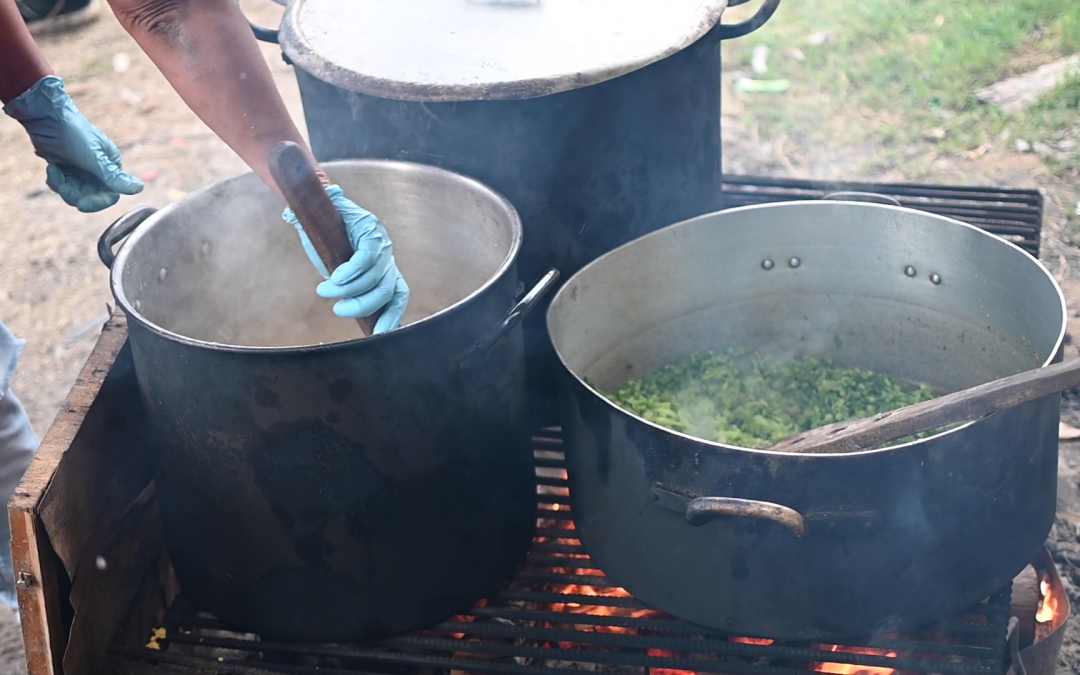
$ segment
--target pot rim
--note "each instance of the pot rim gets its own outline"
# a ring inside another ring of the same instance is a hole
[[[260,354],[307,353],[332,351],[360,343],[381,344],[392,338],[414,333],[425,328],[424,324],[440,319],[473,301],[494,285],[510,271],[516,263],[523,241],[523,228],[519,213],[510,201],[500,193],[484,183],[462,174],[430,165],[407,161],[376,159],[353,159],[327,162],[320,164],[332,174],[334,169],[361,166],[378,166],[400,171],[419,171],[441,175],[484,195],[506,211],[512,231],[512,238],[505,257],[500,265],[481,286],[459,301],[417,321],[384,333],[349,340],[309,345],[298,345],[282,347],[238,345],[214,342],[188,337],[159,326],[140,313],[128,299],[124,290],[121,276],[134,247],[158,222],[182,209],[186,201],[233,183],[254,179],[261,182],[253,172],[244,173],[203,187],[153,213],[121,245],[110,270],[110,286],[113,296],[128,318],[160,337],[189,346],[227,352]]]
[[[743,206],[707,213],[663,227],[624,244],[598,257],[583,267],[566,281],[553,296],[545,315],[545,321],[552,346],[561,365],[574,379],[578,385],[618,412],[655,429],[697,443],[712,451],[740,451],[782,457],[791,457],[809,461],[819,458],[852,457],[905,449],[963,431],[989,417],[985,416],[965,423],[954,428],[928,437],[886,447],[841,453],[815,453],[811,454],[773,451],[766,449],[748,448],[711,441],[670,429],[650,421],[615,404],[589,383],[567,364],[559,347],[551,336],[551,313],[576,278],[601,261],[643,240],[660,236],[679,227],[719,215],[765,209],[801,207],[808,208],[850,206],[871,210],[889,211],[929,217],[974,231],[979,236],[988,237],[1011,248],[1030,259],[1050,282],[1057,295],[1060,308],[1060,327],[1052,350],[1039,367],[1045,367],[1053,363],[1062,349],[1067,327],[1067,305],[1060,286],[1042,262],[1014,243],[959,220],[907,207],[856,201],[828,200],[830,201],[795,200]]]
[[[702,0],[703,17],[688,29],[683,37],[666,48],[612,65],[598,66],[536,79],[515,79],[499,82],[467,83],[425,83],[393,80],[362,73],[336,62],[320,53],[304,33],[300,18],[306,0],[290,1],[280,24],[278,39],[282,51],[294,65],[327,84],[349,92],[393,100],[430,103],[483,101],[525,100],[572,91],[609,81],[636,71],[679,53],[706,36],[717,27],[730,4],[730,0]]]

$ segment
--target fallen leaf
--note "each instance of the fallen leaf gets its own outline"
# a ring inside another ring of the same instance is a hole
[[[183,198],[186,194],[186,192],[173,188],[168,188],[166,191],[166,197],[171,201],[177,201]]]
[[[830,35],[828,31],[821,31],[811,35],[807,38],[807,42],[811,45],[816,46],[822,45],[829,40]]]
[[[934,22],[934,26],[940,27],[944,25],[945,21],[945,17],[943,15],[939,15],[935,18]]]
[[[1059,440],[1068,441],[1080,439],[1080,430],[1065,423],[1059,423]]]
[[[985,145],[980,145],[979,147],[973,150],[966,153],[966,157],[969,159],[977,159],[985,155],[989,148]]]
[[[794,47],[789,50],[788,54],[797,61],[801,62],[806,59],[805,53],[799,47]]]

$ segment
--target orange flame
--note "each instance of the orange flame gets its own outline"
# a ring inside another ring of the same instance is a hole
[[[814,671],[839,675],[893,675],[896,671],[890,668],[824,662],[814,664]],[[817,645],[817,648],[828,648],[829,651],[876,656],[885,656],[894,658],[898,656],[896,652],[866,647],[849,647],[837,645]]]
[[[1059,610],[1059,599],[1055,593],[1053,588],[1049,582],[1044,579],[1040,581],[1040,589],[1042,597],[1035,619],[1039,623],[1047,623],[1052,622],[1057,615]]]
[[[730,642],[752,645],[757,645],[766,646],[774,644],[775,640],[770,639],[743,637],[729,637]]]
[[[649,668],[649,675],[697,675],[697,672],[683,670],[664,668]],[[667,658],[673,658],[677,655],[670,650],[653,648],[648,648],[647,651],[648,656]]]

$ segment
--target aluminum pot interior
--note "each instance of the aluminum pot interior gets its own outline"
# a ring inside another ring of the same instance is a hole
[[[305,255],[296,231],[281,219],[285,203],[254,175],[249,173],[196,191],[149,217],[124,244],[113,266],[113,292],[125,311],[171,337],[242,348],[293,347],[340,342],[360,337],[355,323],[333,315],[331,301],[318,298],[314,289],[322,279]],[[432,167],[397,161],[355,160],[324,164],[326,171],[349,198],[378,216],[390,233],[397,263],[411,288],[411,301],[402,326],[414,325],[451,308],[479,292],[513,262],[521,243],[521,224],[512,206],[500,195],[472,179]]]
[[[842,455],[801,455],[735,448],[672,432],[620,410],[598,395],[690,354],[736,346],[779,356],[819,355],[952,391],[1049,362],[1059,355],[1066,319],[1063,295],[1044,267],[1017,247],[964,224],[917,211],[862,203],[802,202],[748,207],[702,216],[645,236],[592,262],[568,281],[552,302],[547,321],[556,351],[570,372],[565,421],[570,494],[579,537],[595,563],[617,584],[654,608],[730,634],[830,642],[888,632],[950,616],[1001,588],[1027,563],[1053,523],[1056,485],[1058,399],[1054,395],[909,444]],[[725,507],[768,506],[759,520],[735,509],[694,525],[690,499]],[[801,527],[791,530],[777,512],[797,516]]]
[[[701,217],[645,236],[604,256],[570,279],[553,301],[548,317],[552,340],[564,365],[587,386],[606,392],[695,353],[737,346],[780,357],[826,356],[845,366],[866,368],[932,386],[942,392],[953,391],[1049,363],[1060,347],[1065,327],[1065,303],[1057,283],[1037,260],[1013,245],[964,223],[904,208],[853,202],[797,202],[744,207]]]

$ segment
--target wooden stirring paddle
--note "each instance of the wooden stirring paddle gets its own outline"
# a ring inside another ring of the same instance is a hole
[[[1015,407],[1028,402],[1080,386],[1080,358],[1024,372],[917,404],[862,419],[832,424],[792,436],[770,447],[768,451],[802,453],[847,453],[874,447],[911,435],[978,418]]]
[[[313,157],[298,143],[283,141],[274,146],[269,156],[269,167],[272,175],[286,201],[297,217],[327,270],[331,272],[352,257],[353,249],[343,220],[319,178],[319,168]],[[356,320],[365,336],[371,336],[381,311],[369,317]]]

